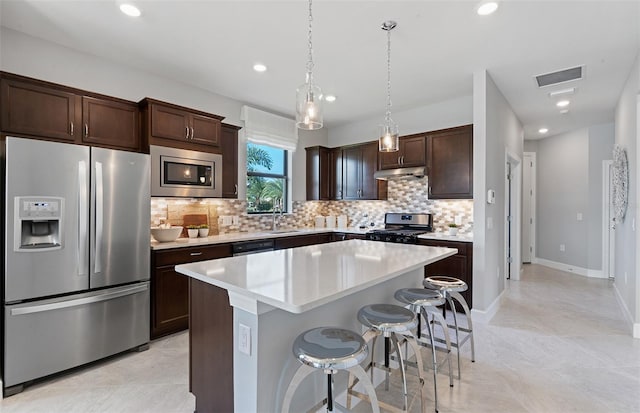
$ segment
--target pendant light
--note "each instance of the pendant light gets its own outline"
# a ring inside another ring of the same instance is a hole
[[[382,24],[381,28],[387,32],[387,109],[385,115],[384,123],[380,125],[379,142],[379,152],[394,152],[399,150],[399,136],[398,127],[391,118],[391,56],[391,32],[398,24],[394,21],[386,21]]]
[[[312,13],[312,0],[309,0],[308,41],[308,59],[306,67],[306,82],[297,88],[296,109],[296,124],[299,129],[311,130],[323,128],[323,121],[322,92],[320,88],[313,84],[313,76],[312,72],[313,68],[312,27],[313,16]]]

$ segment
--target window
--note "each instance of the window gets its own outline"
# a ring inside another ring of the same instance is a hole
[[[247,213],[272,213],[275,205],[277,211],[286,212],[287,204],[287,182],[288,178],[287,173],[287,151],[285,150],[266,145],[261,145],[249,142],[247,145]]]

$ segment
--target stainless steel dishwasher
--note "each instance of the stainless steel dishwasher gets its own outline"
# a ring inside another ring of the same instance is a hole
[[[233,256],[247,255],[266,251],[270,251],[274,250],[274,241],[271,239],[267,240],[263,240],[249,241],[237,242],[232,244],[232,248]]]

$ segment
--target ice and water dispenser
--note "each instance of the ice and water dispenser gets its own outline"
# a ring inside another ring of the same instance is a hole
[[[14,247],[15,251],[43,251],[62,248],[62,242],[64,199],[57,197],[16,197],[14,210],[15,216],[14,236],[15,240]]]

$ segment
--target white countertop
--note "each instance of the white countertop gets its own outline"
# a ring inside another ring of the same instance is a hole
[[[305,228],[286,230],[275,233],[267,231],[261,232],[242,232],[194,238],[179,238],[175,241],[171,242],[163,242],[151,241],[151,249],[157,250],[218,244],[233,242],[294,236],[301,235],[325,233],[329,232],[359,234],[363,235],[372,228],[361,229],[357,227],[348,227],[346,228]],[[455,236],[451,236],[447,233],[439,232],[434,232],[418,236],[422,239],[428,239],[443,240],[465,242],[473,242],[473,234],[459,234]]]
[[[225,289],[234,294],[293,313],[302,313],[424,266],[455,254],[456,249],[390,243],[360,240],[350,240],[336,243],[322,244],[199,262],[175,266],[175,271],[199,280]]]

